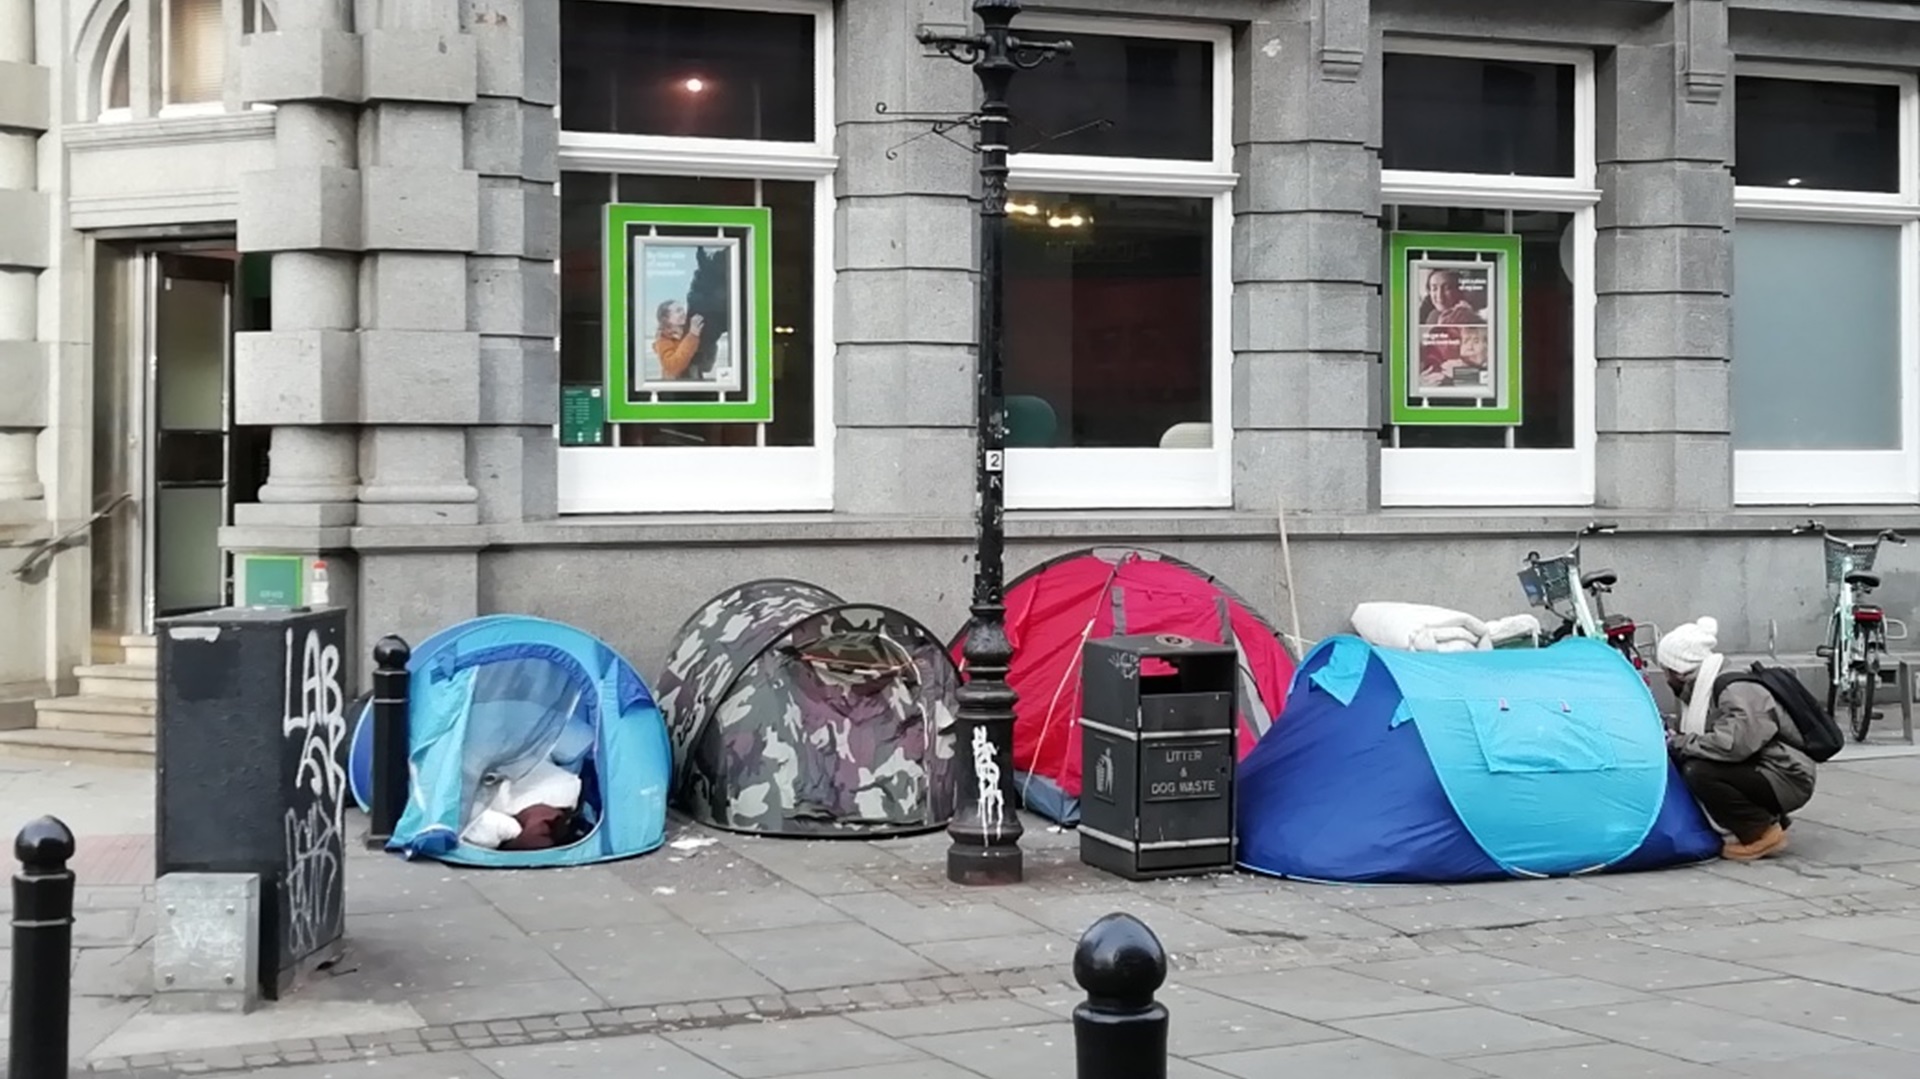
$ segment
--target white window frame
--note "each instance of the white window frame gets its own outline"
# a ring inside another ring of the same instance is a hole
[[[1389,37],[1385,52],[1562,65],[1574,68],[1574,169],[1571,177],[1512,176],[1383,169],[1381,201],[1384,205],[1554,212],[1572,215],[1573,358],[1573,447],[1564,449],[1528,449],[1508,448],[1399,448],[1397,427],[1381,455],[1382,506],[1447,508],[1589,506],[1595,501],[1595,402],[1596,356],[1595,210],[1601,199],[1596,170],[1595,60],[1591,50],[1427,40]]]
[[[1035,14],[1021,19],[1022,31],[1067,35],[1077,33],[1210,43],[1212,50],[1212,160],[1188,161],[1030,152],[1010,154],[1010,191],[1070,195],[1138,195],[1212,200],[1210,377],[1211,446],[1207,448],[1012,448],[1007,451],[1006,497],[1009,510],[1218,508],[1232,506],[1232,193],[1239,180],[1233,169],[1232,120],[1233,50],[1231,29],[1223,26]]]
[[[815,191],[813,229],[814,439],[808,447],[559,447],[558,506],[562,515],[619,513],[829,511],[833,508],[835,348],[834,190],[834,51],[832,6],[828,0],[628,0],[633,3],[809,15],[815,18],[815,128],[811,142],[764,141],[568,132],[562,115],[558,162],[561,171],[812,182]]]
[[[1908,73],[1802,64],[1738,62],[1734,75],[1802,81],[1896,86],[1900,89],[1898,193],[1875,193],[1744,186],[1735,186],[1736,230],[1741,220],[1875,225],[1900,228],[1901,288],[1900,330],[1901,448],[1894,450],[1734,450],[1734,494],[1736,505],[1910,504],[1920,498],[1920,366],[1920,246],[1920,80]]]

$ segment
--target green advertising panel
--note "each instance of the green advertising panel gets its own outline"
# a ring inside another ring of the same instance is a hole
[[[1390,236],[1390,349],[1388,357],[1392,422],[1396,425],[1518,426],[1521,422],[1521,239],[1515,235],[1395,232]]]
[[[773,417],[771,212],[768,208],[609,204],[605,211],[605,257],[606,417],[616,423],[719,422],[765,423]]]
[[[241,560],[242,607],[298,607],[304,604],[305,560],[298,556],[244,554],[237,556]]]

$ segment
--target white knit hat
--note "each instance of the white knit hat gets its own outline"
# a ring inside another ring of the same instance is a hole
[[[1717,620],[1709,616],[1703,616],[1694,622],[1681,625],[1664,635],[1657,645],[1656,656],[1658,664],[1666,670],[1684,676],[1694,674],[1717,649]]]

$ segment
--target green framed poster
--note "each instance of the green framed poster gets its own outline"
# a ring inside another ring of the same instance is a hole
[[[1521,238],[1500,234],[1397,232],[1390,235],[1390,362],[1391,422],[1396,425],[1518,426],[1521,422]]]
[[[771,212],[768,208],[616,204],[607,205],[604,216],[606,417],[612,423],[769,422],[773,416]]]

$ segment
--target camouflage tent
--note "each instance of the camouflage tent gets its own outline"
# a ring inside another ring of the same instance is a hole
[[[952,733],[959,676],[942,643],[914,619],[885,607],[848,603],[826,589],[794,580],[759,580],[732,588],[705,604],[680,630],[657,690],[673,749],[676,800],[698,821],[741,832],[813,836],[901,834],[942,828],[953,814]]]

